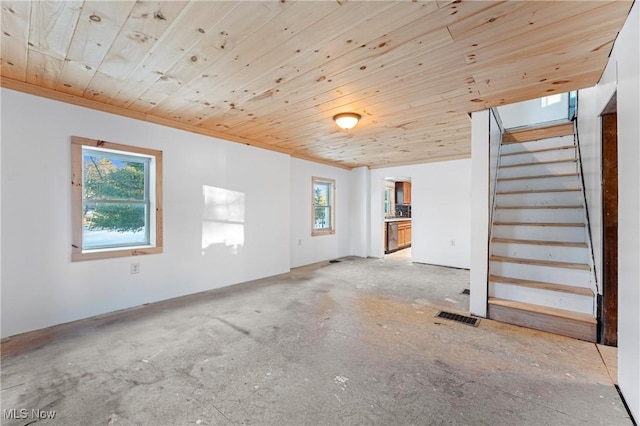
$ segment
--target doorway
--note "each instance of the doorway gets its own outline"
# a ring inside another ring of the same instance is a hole
[[[617,346],[618,320],[618,165],[617,142],[617,103],[615,94],[601,115],[602,125],[602,176],[603,262],[602,282],[603,292],[601,305],[600,342],[609,346]]]
[[[384,180],[384,187],[383,206],[384,210],[383,235],[384,255],[411,247],[412,224],[411,199],[411,177],[404,177],[386,177]]]

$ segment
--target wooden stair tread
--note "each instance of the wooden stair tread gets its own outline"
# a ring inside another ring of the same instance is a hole
[[[517,206],[496,206],[495,209],[581,209],[584,208],[580,205],[550,205],[530,206],[521,205]]]
[[[536,226],[559,227],[585,227],[585,223],[572,223],[566,222],[568,223],[554,222],[504,222],[500,221],[498,222],[494,222],[494,225],[501,226]]]
[[[568,188],[566,189],[550,189],[528,190],[504,191],[495,192],[498,195],[504,195],[525,194],[544,193],[567,192],[572,192],[581,191],[581,188]]]
[[[506,168],[521,167],[530,166],[543,165],[563,163],[573,163],[577,162],[577,158],[571,158],[573,159],[568,159],[554,160],[535,162],[521,163],[505,165],[501,165],[500,168]]]
[[[512,239],[506,238],[500,238],[494,237],[491,242],[504,243],[522,244],[537,245],[541,245],[554,246],[565,247],[588,248],[588,246],[586,243],[572,242],[553,241],[535,240]]]
[[[489,259],[491,261],[504,262],[522,264],[553,267],[580,270],[584,270],[588,271],[592,268],[587,264],[542,260],[522,258],[515,258],[503,256],[491,255]]]
[[[542,179],[546,178],[567,177],[576,177],[580,175],[576,172],[569,173],[565,173],[551,174],[539,175],[523,176],[504,178],[498,178],[498,181],[506,181],[521,180]]]
[[[593,291],[589,288],[545,282],[527,280],[516,278],[493,275],[489,275],[489,281],[496,283],[504,283],[518,285],[538,289],[582,295],[592,297],[594,296]]]
[[[488,303],[491,305],[495,305],[524,311],[537,313],[561,318],[570,319],[591,324],[597,324],[597,320],[592,315],[583,313],[538,305],[527,303],[508,300],[490,297]]]
[[[539,140],[564,136],[573,135],[574,133],[573,122],[569,122],[567,123],[534,127],[529,127],[524,129],[520,129],[509,132],[505,132],[502,136],[502,144],[505,145],[516,143],[521,143]]]
[[[511,153],[501,153],[500,156],[502,157],[506,156],[521,155],[533,153],[537,153],[544,152],[559,150],[571,149],[575,149],[577,145],[563,145],[563,146],[547,148],[533,150],[525,151],[519,151]]]

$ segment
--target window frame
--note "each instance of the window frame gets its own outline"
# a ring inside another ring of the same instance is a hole
[[[326,178],[316,177],[312,177],[311,194],[311,235],[314,236],[328,235],[335,234],[335,221],[336,199],[336,189],[335,180]],[[329,227],[321,229],[315,229],[315,211],[316,207],[329,207]],[[329,184],[329,198],[327,206],[320,206],[316,205],[315,196],[315,187],[317,183],[325,184]]]
[[[163,247],[162,216],[162,151],[85,138],[74,136],[71,139],[71,175],[72,233],[72,261],[79,261],[132,256],[162,253]],[[100,247],[93,249],[83,249],[83,187],[84,183],[83,162],[83,147],[109,151],[116,151],[115,156],[146,157],[150,159],[148,179],[145,179],[145,186],[148,185],[149,205],[148,210],[149,222],[145,230],[149,235],[149,245],[143,245]]]
[[[384,211],[385,217],[390,217],[394,216],[395,208],[394,198],[395,194],[395,188],[385,186],[384,191]],[[387,209],[387,204],[389,208]]]

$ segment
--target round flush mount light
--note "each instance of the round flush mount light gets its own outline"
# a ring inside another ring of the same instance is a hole
[[[333,119],[339,127],[345,130],[349,130],[355,126],[361,118],[361,114],[353,113],[347,112],[349,113],[341,113],[334,116]]]

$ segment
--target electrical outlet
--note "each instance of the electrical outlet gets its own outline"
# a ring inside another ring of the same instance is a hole
[[[138,263],[131,263],[130,266],[130,274],[139,274],[140,272],[140,264]]]
[[[298,246],[301,246],[302,245],[302,241],[300,238],[298,241]]]
[[[450,240],[450,243],[451,247],[455,247],[455,242],[456,244],[455,240]]]

